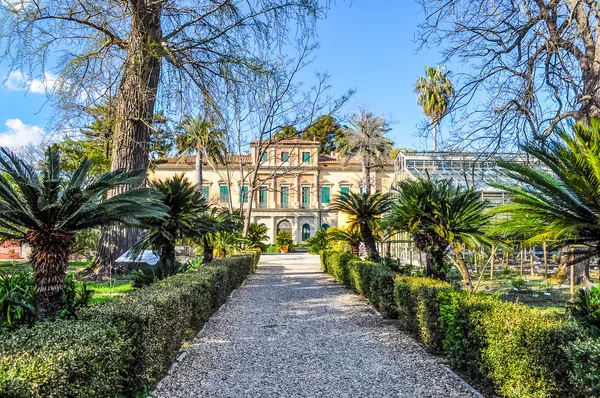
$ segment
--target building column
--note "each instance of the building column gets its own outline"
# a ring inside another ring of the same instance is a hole
[[[277,226],[277,222],[276,217],[272,216],[271,217],[271,231],[269,234],[270,240],[270,244],[275,244],[275,236],[277,232],[276,228]]]

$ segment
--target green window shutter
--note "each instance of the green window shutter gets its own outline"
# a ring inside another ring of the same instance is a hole
[[[269,153],[265,152],[262,154],[261,161],[262,162],[267,162],[268,160],[268,154]]]
[[[360,186],[359,193],[362,194],[363,194],[363,186]]]
[[[301,200],[302,208],[310,208],[310,187],[302,187],[302,193]]]
[[[259,207],[263,207],[263,208],[267,206],[267,192],[268,192],[266,187],[260,187],[259,190]]]
[[[331,191],[329,186],[325,186],[321,187],[321,203],[325,204],[329,204],[331,199],[330,198],[330,193]]]
[[[280,204],[282,208],[288,208],[289,206],[289,187],[282,187],[280,193]]]
[[[310,157],[311,159],[310,152],[302,152],[302,161],[308,163],[310,162]]]
[[[228,202],[229,193],[228,186],[224,185],[221,185],[220,188],[220,202]]]
[[[302,241],[305,241],[310,238],[310,225],[308,224],[303,224],[302,227],[302,233],[301,238],[302,236]]]
[[[341,195],[340,194],[342,202],[347,194],[348,195],[350,192],[350,187],[346,186],[342,186],[340,189]]]
[[[204,198],[208,199],[209,197],[209,187],[207,186],[203,186],[202,189],[202,194]]]
[[[240,188],[240,197],[239,199],[240,203],[247,203],[248,201],[248,186],[244,186]]]
[[[288,162],[289,160],[290,155],[289,152],[281,152],[281,161],[284,162]]]

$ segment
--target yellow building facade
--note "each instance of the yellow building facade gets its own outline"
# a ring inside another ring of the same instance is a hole
[[[295,139],[279,141],[270,145],[251,143],[249,153],[238,156],[230,156],[225,164],[215,164],[204,158],[203,165],[203,192],[212,204],[235,209],[243,207],[245,212],[248,205],[248,187],[249,175],[253,170],[257,171],[258,181],[253,199],[251,222],[266,225],[270,243],[274,243],[275,235],[280,231],[290,232],[295,242],[301,243],[315,234],[318,229],[335,226],[343,228],[348,220],[345,215],[329,210],[330,202],[342,192],[362,192],[362,172],[360,159],[347,159],[337,155],[318,155],[319,142]],[[182,173],[193,183],[199,182],[195,170],[195,157],[182,158],[172,158],[156,166],[149,176],[150,179],[165,179]],[[372,190],[389,191],[394,177],[394,164],[391,160],[381,168],[373,168],[370,173]]]

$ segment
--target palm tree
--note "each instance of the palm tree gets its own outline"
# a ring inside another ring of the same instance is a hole
[[[589,258],[600,255],[600,121],[593,119],[588,126],[578,124],[573,127],[573,135],[563,131],[558,132],[557,139],[545,141],[543,145],[525,145],[521,149],[540,162],[542,167],[534,165],[498,160],[498,164],[503,170],[504,174],[516,182],[512,184],[491,183],[491,185],[507,191],[511,196],[510,203],[494,208],[494,214],[502,214],[506,216],[499,228],[508,233],[527,236],[526,245],[545,241],[552,242],[558,247],[563,247],[563,253],[575,252],[568,261],[563,261],[560,267],[575,266],[575,282],[589,284]],[[581,245],[581,249],[572,248]]]
[[[264,252],[266,247],[264,241],[266,241],[270,238],[266,235],[268,228],[263,224],[252,223],[249,227],[247,236],[248,242],[248,247],[252,249],[253,248],[257,248]]]
[[[210,263],[213,259],[215,246],[219,243],[223,243],[226,237],[223,234],[240,232],[242,225],[242,221],[238,214],[232,214],[227,211],[215,207],[201,214],[199,223],[201,230],[196,231],[195,235],[192,239],[203,246],[203,263]],[[209,228],[204,228],[203,225],[209,225]]]
[[[216,128],[214,123],[207,119],[201,116],[194,118],[188,115],[184,119],[178,128],[179,132],[175,140],[178,151],[178,156],[186,156],[195,152],[195,171],[197,178],[197,186],[201,188],[203,181],[202,169],[203,157],[211,161],[223,161],[225,154],[225,135],[224,131]]]
[[[485,235],[483,228],[489,220],[490,216],[484,211],[487,203],[481,199],[481,194],[473,189],[456,186],[449,180],[441,180],[437,181],[420,179],[414,181],[406,180],[399,183],[397,188],[398,196],[384,224],[399,231],[404,231],[411,234],[416,247],[427,254],[426,275],[437,279],[445,279],[444,262],[449,248],[456,256],[457,267],[461,273],[466,289],[473,290],[463,251],[463,246],[475,249],[491,243]]]
[[[431,67],[425,66],[425,77],[419,77],[415,85],[414,91],[418,96],[417,102],[423,109],[424,114],[428,117],[433,128],[434,138],[434,151],[437,151],[437,131],[442,118],[446,115],[448,106],[454,94],[454,89],[449,76],[450,71],[446,71],[445,67]]]
[[[378,261],[379,259],[375,238],[373,234],[374,224],[389,208],[393,198],[388,194],[377,191],[372,194],[366,193],[360,194],[352,192],[347,193],[342,192],[341,196],[334,199],[330,205],[331,210],[344,212],[351,217],[349,227],[358,226],[370,260]]]
[[[349,245],[351,253],[357,256],[359,253],[360,244],[362,237],[359,229],[355,227],[347,229],[342,229],[334,227],[328,229],[327,232],[330,241],[335,241],[347,243]]]
[[[158,192],[144,188],[132,189],[105,199],[107,192],[124,186],[138,184],[145,174],[145,170],[130,172],[118,170],[104,174],[94,179],[90,178],[91,161],[85,158],[73,174],[67,174],[61,169],[59,153],[52,149],[47,150],[41,172],[36,171],[5,148],[0,148],[0,239],[25,240],[31,247],[30,262],[35,275],[35,289],[37,297],[37,315],[39,320],[51,320],[56,318],[59,310],[69,256],[74,245],[76,232],[120,223],[129,226],[139,226],[140,218],[147,217],[164,218],[167,212],[160,202],[161,196]]]
[[[163,218],[157,218],[151,217],[142,219],[142,225],[146,232],[136,246],[134,252],[139,253],[151,246],[153,251],[159,255],[161,262],[175,262],[175,247],[178,241],[189,238],[203,230],[208,230],[213,227],[210,222],[200,217],[201,213],[207,211],[209,207],[207,201],[199,190],[195,189],[189,180],[181,174],[168,179],[153,181],[149,184],[150,188],[162,194],[162,202],[167,210],[167,216]]]
[[[362,180],[363,192],[367,194],[370,193],[371,186],[370,179],[370,171],[372,167],[383,167],[384,162],[390,158],[393,147],[393,142],[384,136],[390,129],[384,118],[377,116],[372,113],[361,110],[353,116],[353,120],[350,127],[346,128],[343,133],[338,135],[335,140],[335,144],[339,153],[346,157],[346,161],[353,157],[357,157],[361,158],[363,179]]]

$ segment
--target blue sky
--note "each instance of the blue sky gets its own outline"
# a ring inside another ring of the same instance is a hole
[[[426,142],[415,135],[418,125],[424,118],[412,90],[416,79],[423,74],[425,65],[435,65],[441,60],[437,49],[418,51],[414,40],[418,22],[423,18],[418,5],[412,0],[355,0],[350,1],[337,1],[337,5],[329,10],[327,18],[319,22],[317,31],[320,46],[316,53],[316,58],[310,69],[329,73],[333,93],[338,95],[350,88],[358,90],[346,111],[352,111],[356,106],[363,105],[393,121],[390,137],[395,141],[396,146],[405,147],[426,148]],[[0,145],[21,145],[28,141],[39,142],[47,128],[49,118],[53,110],[44,94],[44,83],[35,80],[27,89],[21,75],[17,73],[7,77],[6,65],[0,65],[0,75],[4,82],[0,89]],[[45,77],[51,82],[54,77],[50,74]]]

